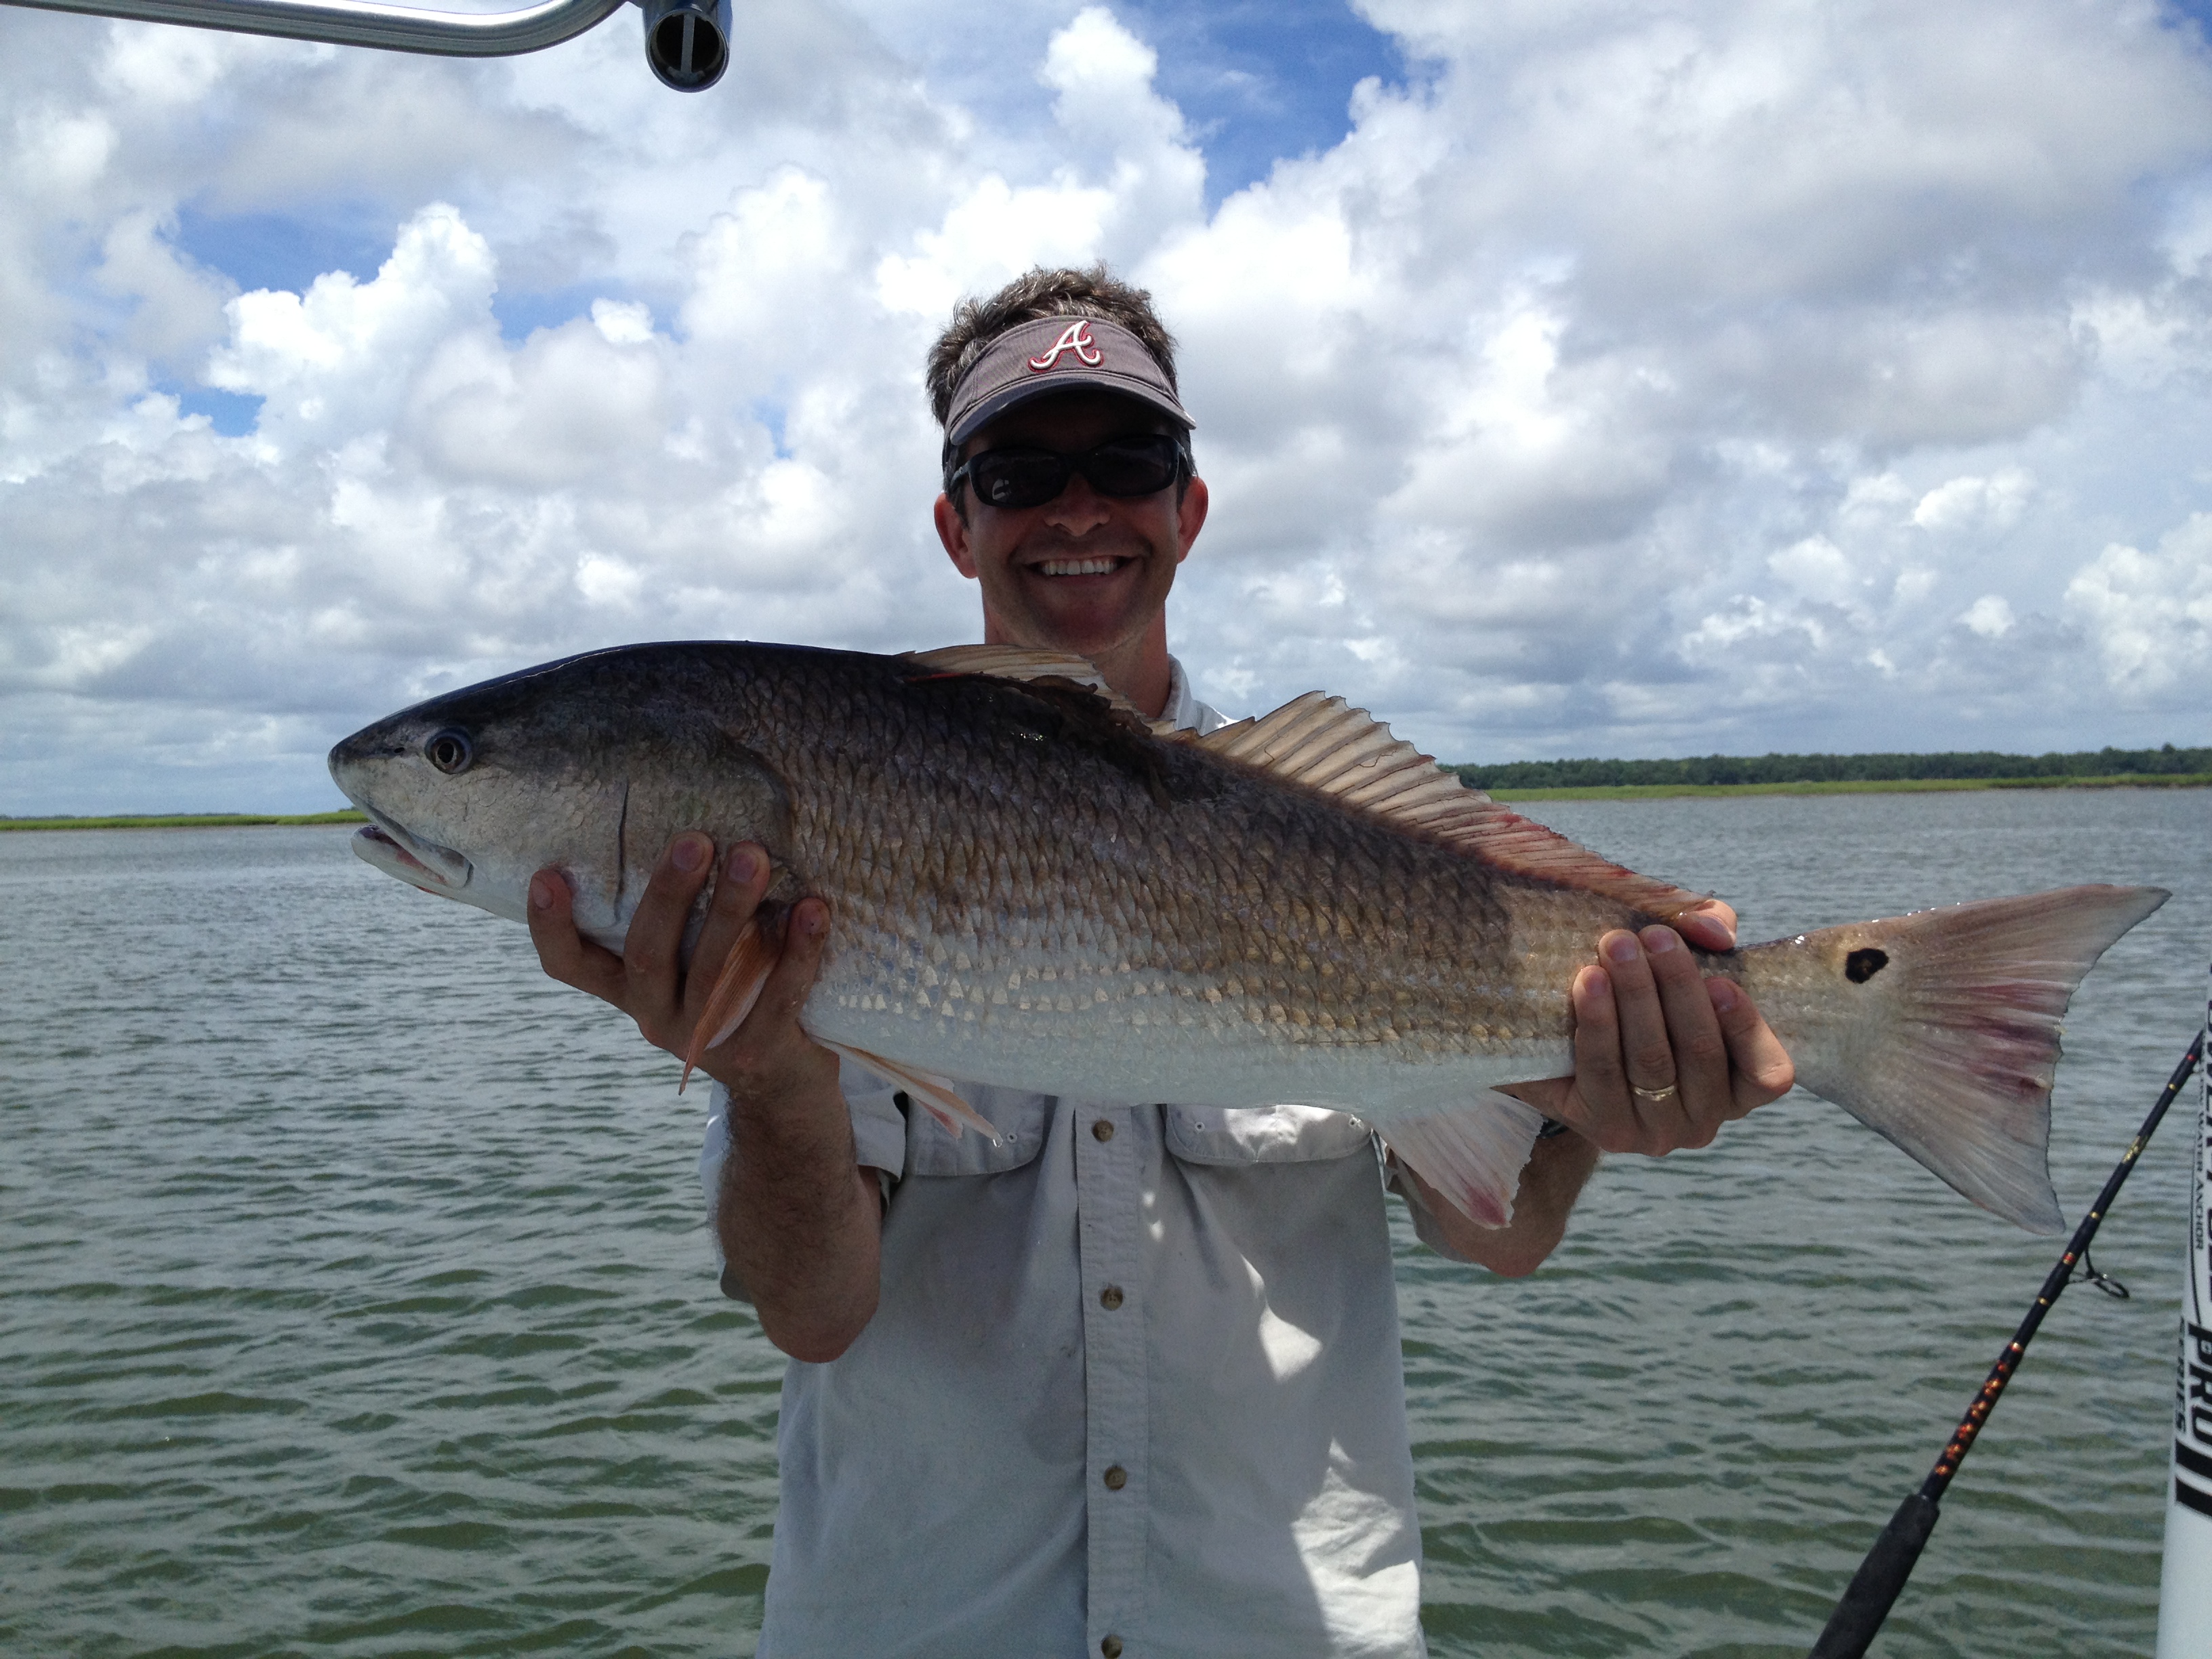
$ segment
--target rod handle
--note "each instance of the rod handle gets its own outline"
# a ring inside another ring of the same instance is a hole
[[[1911,1573],[1940,1515],[1937,1503],[1917,1491],[1904,1500],[1859,1567],[1812,1650],[1808,1659],[1863,1659]]]

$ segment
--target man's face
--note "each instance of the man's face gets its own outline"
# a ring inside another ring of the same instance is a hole
[[[1101,496],[1079,471],[1057,498],[1039,507],[1012,509],[990,507],[963,489],[964,520],[943,495],[936,501],[937,528],[956,567],[981,585],[988,639],[1008,644],[1066,650],[1096,659],[1133,644],[1152,628],[1164,629],[1164,603],[1176,571],[1204,521],[1208,497],[1202,480],[1190,479],[1179,503],[1173,485],[1146,497]],[[1115,437],[1177,429],[1144,405],[1108,392],[1085,391],[1036,399],[984,428],[962,448],[963,457],[1003,446],[1030,446],[1075,455]]]

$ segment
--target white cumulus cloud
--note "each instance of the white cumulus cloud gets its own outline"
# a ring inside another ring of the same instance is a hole
[[[2198,514],[2166,535],[2150,554],[2121,544],[2108,545],[2070,580],[2064,593],[2065,610],[2085,626],[2115,690],[2130,696],[2149,696],[2171,689],[2183,690],[2191,705],[2201,711],[2206,672],[2212,667],[2212,514]]]
[[[659,89],[619,23],[513,64],[461,64],[0,10],[0,811],[323,803],[319,751],[356,723],[456,681],[623,638],[720,634],[896,650],[974,636],[976,612],[928,526],[938,444],[921,394],[921,356],[953,303],[1035,263],[1108,261],[1152,289],[1176,335],[1214,513],[1170,609],[1177,646],[1207,693],[1249,708],[1319,685],[1347,692],[1447,757],[2189,741],[2206,650],[2211,481],[2197,451],[2212,410],[2212,64],[2199,37],[2136,0],[1848,0],[1836,7],[1615,0],[1368,0],[1410,73],[1342,89],[1344,129],[1208,200],[1210,127],[1165,94],[1157,44],[1107,7],[1036,0],[981,37],[953,7],[743,11],[728,82],[697,99]]]
[[[2015,627],[2016,618],[2011,605],[2002,595],[1986,594],[1978,599],[1959,619],[1972,633],[1987,639],[2000,639]]]

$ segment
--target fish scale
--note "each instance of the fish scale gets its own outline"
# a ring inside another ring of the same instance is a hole
[[[1505,1220],[1540,1119],[1496,1088],[1572,1069],[1571,982],[1602,933],[1676,917],[1700,897],[1617,866],[1467,789],[1360,711],[1316,694],[1205,738],[1158,730],[1110,693],[1082,659],[984,647],[902,657],[707,641],[596,652],[434,698],[359,732],[331,751],[332,775],[374,821],[356,841],[362,857],[419,887],[520,919],[531,875],[549,865],[567,872],[580,929],[617,950],[662,848],[683,830],[769,849],[776,902],[818,893],[832,909],[822,975],[800,1017],[810,1034],[913,1086],[953,1133],[975,1115],[958,1084],[1219,1108],[1291,1102],[1358,1112],[1445,1197],[1486,1224]],[[1987,1207],[2033,1228],[2060,1224],[2045,1164],[2049,1091],[2066,999],[2105,946],[2164,899],[2159,890],[2090,887],[1961,905],[1697,957],[1704,972],[1741,982],[1792,1053],[1801,1078]],[[713,1006],[748,1007],[767,958],[736,957]]]

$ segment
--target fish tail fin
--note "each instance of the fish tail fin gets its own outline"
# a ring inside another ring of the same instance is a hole
[[[1387,1146],[1431,1188],[1480,1226],[1496,1228],[1510,1224],[1521,1175],[1545,1119],[1534,1108],[1497,1091],[1484,1091],[1474,1099],[1391,1117],[1381,1131]]]
[[[1765,1010],[1796,1065],[1798,1081],[1889,1139],[1976,1204],[2033,1232],[2057,1233],[2065,1224],[2048,1171],[2049,1105],[2064,1011],[2079,981],[2112,944],[2166,901],[2164,889],[2093,885],[1957,905],[1814,933],[1741,951],[1741,983]]]

